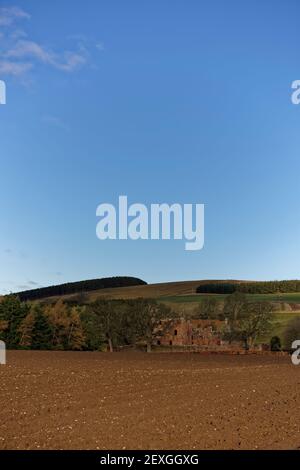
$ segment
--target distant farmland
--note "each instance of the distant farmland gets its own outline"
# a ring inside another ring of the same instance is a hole
[[[91,302],[98,298],[115,299],[152,298],[170,303],[198,303],[203,301],[206,297],[214,298],[221,301],[225,299],[228,294],[214,294],[196,293],[197,287],[203,283],[208,282],[203,280],[194,280],[192,281],[183,281],[163,283],[139,285],[125,287],[103,288],[99,290],[94,290],[89,292],[85,292],[86,302]],[[294,304],[300,304],[300,292],[295,293],[254,294],[246,294],[247,298],[252,301],[261,301],[278,302]],[[68,294],[70,295],[54,296],[48,299],[55,302],[58,298],[67,299],[71,299],[75,294]],[[228,281],[213,281],[221,283]],[[230,281],[239,283],[242,281]]]
[[[298,303],[300,304],[300,293],[281,293],[277,294],[246,294],[246,296],[250,301],[261,302],[265,301],[270,302]],[[167,296],[164,300],[171,302],[201,302],[205,298],[209,297],[218,300],[223,300],[228,296],[225,294],[196,294],[192,295],[181,295]]]
[[[99,290],[95,290],[84,293],[84,302],[89,303],[94,301],[99,298],[112,299],[116,300],[120,299],[151,298],[166,304],[178,313],[187,314],[193,312],[206,297],[213,298],[223,303],[227,296],[226,294],[212,294],[196,293],[197,286],[208,281],[202,280],[194,280],[192,281],[184,281],[131,286],[125,287],[103,288]],[[286,326],[289,321],[294,318],[300,316],[300,292],[298,293],[251,294],[245,294],[250,301],[257,302],[272,302],[276,308],[274,314],[273,329],[267,337],[260,338],[260,341],[268,343],[273,335],[279,335],[283,340],[283,333]],[[76,294],[54,296],[40,300],[42,302],[54,302],[60,299],[76,302],[77,297]],[[220,283],[228,282],[228,281],[217,280],[211,282]],[[239,283],[243,281],[229,281]]]
[[[167,298],[172,299],[178,296],[193,296],[193,298],[201,300],[206,294],[197,294],[196,290],[199,285],[208,282],[205,280],[195,280],[191,281],[184,281],[161,283],[138,285],[125,287],[103,288],[99,290],[95,290],[85,293],[87,302],[90,302],[98,298],[104,297],[108,299],[119,299],[142,298],[156,298],[154,299]],[[71,299],[73,294],[68,295],[54,296],[50,300],[54,300],[58,298],[67,299]],[[222,283],[228,281],[218,280],[214,280],[215,283]],[[244,281],[230,281],[239,283]],[[219,295],[218,298],[222,298]]]

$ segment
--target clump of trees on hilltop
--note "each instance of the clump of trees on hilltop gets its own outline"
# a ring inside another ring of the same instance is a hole
[[[284,280],[280,281],[264,281],[242,282],[206,282],[198,286],[196,290],[197,293],[231,294],[235,292],[241,292],[247,294],[263,294],[286,293],[291,293],[300,292],[300,280]]]
[[[123,287],[146,285],[147,283],[139,278],[122,276],[117,276],[115,277],[88,280],[66,283],[58,285],[34,289],[18,292],[18,296],[21,301],[36,300],[42,299],[47,297],[74,294],[79,294],[83,292],[86,292],[108,288]]]
[[[3,298],[0,304],[0,339],[4,341],[9,349],[67,350],[108,350],[112,352],[118,347],[140,343],[147,345],[147,350],[150,351],[154,333],[161,320],[174,318],[175,314],[168,307],[153,300],[142,299],[128,300],[110,300],[100,299],[88,305],[74,305],[60,300],[52,304],[30,304],[22,302],[17,296],[11,295]]]

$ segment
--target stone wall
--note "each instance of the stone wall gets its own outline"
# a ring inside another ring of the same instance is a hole
[[[197,351],[221,351],[234,352],[243,351],[243,344],[240,342],[230,342],[222,340],[222,330],[226,323],[219,320],[204,320],[198,319],[188,320],[182,319],[173,321],[165,320],[161,321],[159,326],[155,332],[154,346],[165,346],[177,348],[186,348],[186,350]],[[259,350],[262,348],[256,348]]]

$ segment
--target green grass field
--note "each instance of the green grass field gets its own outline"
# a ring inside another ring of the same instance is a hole
[[[284,340],[284,332],[288,324],[291,320],[295,318],[300,317],[300,312],[277,312],[275,313],[274,314],[273,325],[273,329],[271,330],[269,334],[259,338],[258,341],[259,342],[265,343],[269,343],[272,336],[279,336],[283,346]]]
[[[162,297],[156,299],[162,301],[178,312],[186,313],[190,313],[207,297],[212,297],[219,301],[224,301],[227,295],[203,294],[196,294],[192,295],[183,295]],[[289,322],[293,319],[300,316],[300,306],[299,309],[291,311],[276,311],[273,313],[272,330],[265,336],[258,338],[258,343],[269,343],[272,336],[279,336],[283,346],[284,340],[284,332]],[[246,295],[250,301],[264,301],[295,304],[300,303],[300,293],[287,293],[285,294],[258,294]]]

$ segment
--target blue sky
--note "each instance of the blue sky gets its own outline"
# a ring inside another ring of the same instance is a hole
[[[254,0],[241,2],[237,0],[193,1],[98,1],[56,0],[45,2],[26,0],[13,2],[0,0],[0,78],[7,84],[7,104],[0,107],[0,293],[75,280],[116,275],[134,275],[151,282],[208,278],[272,279],[300,277],[299,158],[300,107],[291,104],[291,82],[300,78],[300,63],[297,50],[300,38],[299,21],[300,6],[298,1]],[[205,203],[205,248],[197,252],[184,251],[184,241],[101,241],[96,238],[96,206],[103,202],[116,203],[120,194],[127,195],[130,203]]]

